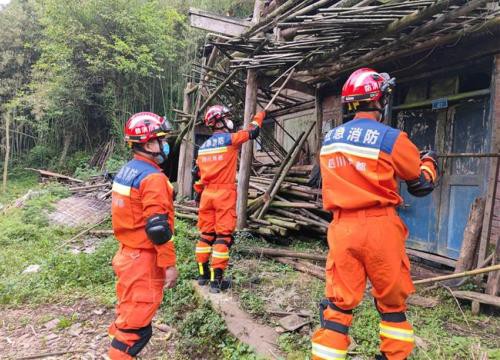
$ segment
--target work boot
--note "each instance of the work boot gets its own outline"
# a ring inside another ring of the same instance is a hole
[[[226,290],[230,288],[232,284],[231,279],[224,279],[223,275],[224,271],[224,270],[217,268],[215,269],[211,269],[211,278],[209,292],[212,293],[219,293]]]
[[[201,286],[203,286],[209,283],[210,279],[210,270],[208,262],[204,263],[198,263],[199,270],[198,283]]]

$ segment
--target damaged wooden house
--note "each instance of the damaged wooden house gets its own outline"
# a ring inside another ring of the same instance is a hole
[[[184,199],[192,197],[192,165],[198,148],[210,134],[200,123],[205,109],[213,103],[223,103],[232,108],[241,125],[249,123],[252,115],[273,99],[260,139],[243,147],[238,178],[238,227],[251,229],[265,236],[324,236],[330,216],[321,209],[320,177],[314,170],[322,137],[327,131],[349,120],[349,115],[341,108],[340,95],[342,84],[353,69],[365,66],[389,73],[397,79],[397,88],[387,119],[390,125],[405,130],[420,149],[434,149],[439,153],[442,178],[432,196],[420,199],[409,196],[403,183],[400,190],[405,203],[398,209],[411,234],[407,244],[409,253],[451,267],[469,268],[497,264],[500,260],[500,190],[499,183],[500,109],[500,9],[498,1],[484,0],[392,0],[317,0],[257,1],[253,15],[247,19],[238,19],[195,9],[190,11],[191,25],[207,31],[202,57],[194,62],[185,93],[178,174],[179,194]],[[495,295],[499,293],[500,273],[489,276],[486,292]],[[472,254],[470,264],[462,265],[461,250]],[[179,211],[187,216],[192,207],[184,206]]]

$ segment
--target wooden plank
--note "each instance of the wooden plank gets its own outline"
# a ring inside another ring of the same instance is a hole
[[[230,293],[225,293],[213,294],[208,291],[208,287],[198,285],[197,281],[193,281],[193,286],[198,296],[210,302],[215,311],[223,318],[230,333],[243,343],[248,345],[259,355],[268,359],[277,359],[284,356],[279,349],[277,332],[271,327],[258,323],[252,319],[250,315],[241,309],[237,301],[233,299]]]
[[[483,304],[486,304],[498,307],[500,307],[500,297],[481,293],[470,291],[452,291],[453,295],[458,298],[463,299],[475,301],[479,302]]]
[[[453,268],[456,266],[456,260],[451,259],[447,258],[437,255],[424,252],[412,249],[406,249],[407,254],[411,256],[414,256],[419,258],[446,265]]]
[[[190,21],[190,25],[195,28],[218,33],[228,36],[239,36],[249,28],[251,23],[245,20],[224,16],[193,8],[190,8],[189,13]]]
[[[300,261],[287,258],[274,257],[273,259],[279,262],[290,266],[294,269],[299,271],[313,276],[318,278],[322,280],[326,280],[326,277],[324,269],[320,267],[310,263],[304,261]]]
[[[459,257],[455,267],[455,271],[456,273],[471,269],[474,264],[474,260],[477,254],[476,250],[478,243],[484,214],[485,198],[476,198],[471,207],[468,220],[465,229]]]

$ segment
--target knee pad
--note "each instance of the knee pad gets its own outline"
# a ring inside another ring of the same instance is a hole
[[[327,299],[323,299],[319,304],[320,320],[320,324],[322,328],[340,333],[346,335],[348,335],[349,327],[345,325],[335,321],[327,320],[324,317],[324,311],[328,308],[341,313],[349,315],[352,315],[352,310],[346,310],[342,309]]]
[[[117,329],[121,332],[126,333],[132,333],[137,335],[140,339],[135,340],[133,344],[129,345],[121,341],[114,337],[112,341],[111,346],[133,357],[139,354],[142,349],[146,346],[152,336],[152,327],[150,323],[149,325],[142,328],[136,329]]]
[[[234,237],[232,234],[226,235],[217,234],[216,241],[215,239],[214,245],[220,244],[223,245],[227,246],[228,249],[230,249],[234,242]]]
[[[380,316],[382,321],[397,323],[401,323],[407,321],[406,317],[405,312],[389,312],[385,313],[381,312],[378,306],[377,301],[378,300],[374,299],[374,303],[377,310]]]

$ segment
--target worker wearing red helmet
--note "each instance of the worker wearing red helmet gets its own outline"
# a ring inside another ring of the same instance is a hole
[[[117,294],[116,319],[108,330],[112,340],[108,355],[113,360],[128,360],[136,356],[148,342],[152,334],[151,321],[162,301],[164,287],[169,288],[174,286],[177,278],[176,257],[173,240],[174,222],[173,188],[166,175],[162,173],[159,164],[165,161],[169,153],[169,146],[166,138],[171,129],[170,125],[166,119],[148,111],[134,114],[127,122],[125,128],[125,139],[134,152],[134,158],[121,168],[114,178],[112,189],[112,223],[115,236],[121,245],[112,262],[113,268],[117,278],[116,290]]]
[[[312,335],[312,359],[345,359],[349,344],[348,331],[353,319],[352,311],[363,298],[367,277],[371,283],[375,305],[381,316],[380,326],[381,352],[377,359],[399,360],[408,358],[414,346],[413,330],[405,315],[407,297],[415,290],[410,275],[410,265],[405,250],[405,240],[408,234],[407,228],[394,209],[403,202],[398,192],[398,178],[406,181],[409,193],[415,196],[424,196],[432,192],[438,176],[436,154],[431,151],[420,152],[404,132],[382,124],[384,106],[388,103],[395,84],[395,79],[366,67],[352,73],[342,89],[342,102],[355,112],[354,119],[332,130],[326,135],[321,149],[320,160],[323,185],[323,198],[324,208],[333,212],[334,218],[328,229],[329,250],[326,267],[326,298],[320,302],[320,317],[321,327]]]
[[[199,178],[194,187],[200,199],[199,205],[198,226],[201,236],[197,243],[195,253],[199,271],[198,281],[201,286],[210,282],[210,292],[217,293],[230,287],[230,283],[223,275],[229,261],[229,249],[233,242],[233,233],[236,226],[236,190],[235,181],[239,147],[247,141],[257,138],[265,116],[265,111],[257,113],[248,128],[235,132],[230,110],[226,107],[221,105],[215,105],[208,109],[204,118],[205,125],[213,130],[213,135],[203,143],[199,150],[194,175]],[[211,255],[211,267],[209,265]]]

